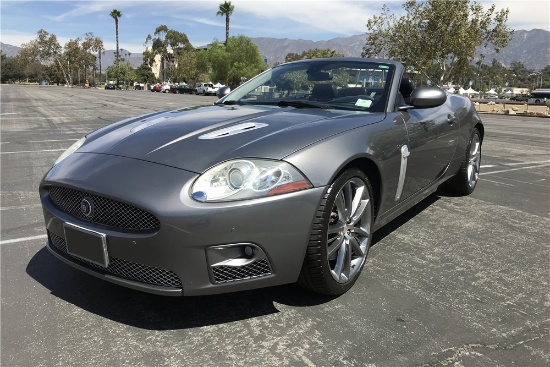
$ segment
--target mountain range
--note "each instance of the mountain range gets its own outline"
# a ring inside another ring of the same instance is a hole
[[[527,69],[539,71],[550,64],[550,32],[542,29],[534,29],[529,31],[521,30],[515,31],[512,38],[506,47],[497,53],[491,48],[478,47],[476,51],[476,60],[482,53],[486,64],[490,64],[493,58],[500,62],[506,67],[510,67],[511,63],[515,61],[522,62]],[[300,54],[310,49],[324,49],[328,48],[342,53],[346,56],[353,57],[360,57],[364,45],[366,41],[366,34],[347,37],[340,37],[325,41],[315,41],[299,39],[261,38],[251,38],[270,65],[284,61],[286,55],[290,53]],[[144,56],[140,53],[131,53],[125,50],[121,50],[121,55],[127,59],[134,68],[142,64]],[[17,55],[21,51],[19,47],[6,44],[0,42],[0,50],[9,57]],[[115,50],[107,50],[102,57],[102,69],[114,64]]]

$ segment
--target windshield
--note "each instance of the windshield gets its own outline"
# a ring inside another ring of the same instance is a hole
[[[325,60],[306,60],[299,62],[280,65],[261,74],[243,85],[218,102],[225,104],[252,104],[275,105],[282,107],[311,108],[326,108],[373,112],[381,112],[385,110],[395,66],[391,64],[378,63],[362,61]]]

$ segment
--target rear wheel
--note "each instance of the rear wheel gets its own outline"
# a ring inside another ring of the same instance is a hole
[[[477,184],[479,177],[481,158],[481,138],[478,130],[474,129],[471,136],[464,158],[459,171],[450,183],[449,187],[453,189],[457,193],[463,195],[468,195],[473,192]]]
[[[372,189],[367,176],[361,171],[357,169],[350,169],[341,174],[330,187],[324,197],[317,211],[316,217],[311,232],[306,255],[299,280],[299,284],[315,292],[330,295],[341,295],[351,288],[357,279],[365,262],[372,241],[372,230],[374,215]]]

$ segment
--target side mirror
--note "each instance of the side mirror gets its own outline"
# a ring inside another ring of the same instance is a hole
[[[447,96],[445,92],[441,89],[436,87],[420,87],[413,90],[410,96],[410,105],[416,108],[428,108],[440,106],[446,102]]]
[[[220,87],[217,92],[217,97],[221,99],[222,98],[228,94],[229,94],[231,90],[230,87],[226,86],[222,86],[224,87]]]

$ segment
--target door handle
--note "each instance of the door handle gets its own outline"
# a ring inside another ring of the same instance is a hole
[[[455,115],[448,114],[447,117],[447,123],[451,124],[449,125],[455,124],[453,123],[457,120],[456,119]]]

